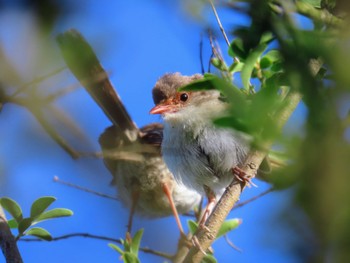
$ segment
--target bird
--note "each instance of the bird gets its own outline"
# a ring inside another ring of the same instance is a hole
[[[165,162],[177,181],[191,189],[208,198],[207,206],[200,222],[202,226],[228,185],[236,178],[240,181],[249,182],[249,178],[239,170],[238,166],[242,164],[250,149],[249,137],[244,133],[227,128],[218,127],[213,124],[213,119],[223,116],[227,111],[229,106],[218,90],[184,91],[178,89],[204,77],[199,74],[185,76],[178,73],[168,73],[157,80],[152,92],[155,106],[150,110],[150,114],[161,114],[164,122],[163,140],[161,146],[162,155]]]
[[[107,128],[101,135],[99,140],[102,150],[105,165],[113,176],[112,184],[117,188],[118,197],[123,205],[129,208],[129,216],[127,228],[127,233],[131,233],[134,213],[150,218],[163,217],[174,215],[181,234],[184,233],[178,213],[187,213],[200,204],[201,196],[196,192],[176,182],[163,160],[160,152],[163,135],[163,125],[159,123],[152,123],[140,128],[134,123],[109,79],[108,75],[101,65],[91,46],[77,30],[71,29],[58,36],[57,40],[66,64],[110,120],[113,125]]]

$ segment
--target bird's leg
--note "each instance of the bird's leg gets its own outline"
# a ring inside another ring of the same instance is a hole
[[[139,191],[135,190],[132,192],[131,199],[132,201],[130,210],[129,215],[127,229],[127,239],[129,235],[130,237],[130,235],[132,228],[133,217],[135,212],[136,207],[139,197]]]
[[[162,184],[163,191],[167,197],[169,201],[169,203],[173,213],[181,235],[185,236],[180,219],[174,202],[171,192],[167,184],[165,183]]]
[[[237,166],[233,168],[232,167],[232,172],[236,179],[240,181],[245,183],[248,187],[252,186],[257,187],[252,181],[252,176],[243,171],[242,169]]]
[[[211,213],[214,208],[216,204],[216,196],[215,194],[208,186],[204,185],[204,189],[207,197],[208,198],[208,202],[206,206],[203,214],[199,222],[198,226],[201,227],[205,227],[205,223],[207,219]]]

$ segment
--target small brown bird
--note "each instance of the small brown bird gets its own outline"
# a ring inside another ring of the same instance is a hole
[[[116,185],[121,202],[130,209],[128,224],[128,233],[131,229],[134,212],[147,217],[163,217],[174,214],[181,234],[183,230],[177,213],[187,213],[200,203],[200,195],[181,184],[176,183],[172,175],[163,161],[160,151],[163,133],[163,126],[157,123],[151,124],[139,129],[130,117],[108,78],[107,74],[102,67],[91,47],[77,30],[70,30],[58,36],[58,42],[67,65],[73,73],[109,118],[114,125],[105,130],[99,139],[104,156],[104,162],[114,178],[112,183]]]
[[[178,183],[182,183],[201,194],[207,196],[209,201],[207,207],[200,223],[202,226],[225,189],[235,177],[239,180],[249,180],[239,173],[237,166],[243,162],[249,150],[249,139],[245,134],[226,128],[221,128],[214,125],[212,120],[217,117],[223,116],[228,108],[228,104],[222,100],[220,92],[216,90],[198,91],[193,92],[179,91],[180,87],[202,78],[199,74],[191,76],[183,76],[178,73],[173,74],[167,74],[160,78],[153,89],[153,98],[156,106],[149,112],[153,114],[161,114],[164,120],[164,137],[162,143],[162,152],[164,160]]]

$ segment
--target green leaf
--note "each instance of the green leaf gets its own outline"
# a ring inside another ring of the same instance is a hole
[[[244,63],[240,62],[234,62],[229,68],[228,70],[233,74],[237,72],[241,71],[244,65]]]
[[[249,53],[244,47],[243,40],[240,38],[236,38],[236,39],[232,41],[228,50],[228,54],[232,57],[237,57],[242,61],[243,61],[248,57]]]
[[[311,5],[316,8],[321,8],[321,0],[299,0],[302,2],[307,3]]]
[[[202,263],[217,263],[217,262],[216,258],[212,255],[210,254],[208,254],[204,256],[201,262]]]
[[[236,218],[234,219],[226,220],[221,226],[216,237],[217,239],[222,236],[235,229],[242,223],[242,219]]]
[[[19,235],[22,235],[33,223],[33,218],[29,218],[31,217],[22,219],[18,226]]]
[[[249,91],[249,89],[250,79],[255,66],[255,64],[263,53],[267,47],[267,45],[265,44],[261,44],[258,46],[251,52],[246,60],[241,72],[242,83],[245,90]]]
[[[37,223],[46,220],[55,218],[71,216],[73,215],[73,212],[71,210],[63,208],[54,208],[54,209],[47,211],[41,214],[34,220],[36,224]]]
[[[139,259],[134,254],[130,252],[124,252],[122,256],[124,263],[140,263]]]
[[[50,241],[52,240],[52,237],[50,233],[46,230],[42,228],[38,227],[35,227],[30,229],[24,234],[27,235],[35,236],[43,240]]]
[[[12,229],[18,228],[18,224],[16,220],[13,218],[7,221],[8,226]]]
[[[22,210],[18,203],[12,199],[7,197],[4,197],[0,199],[1,206],[7,211],[10,213],[10,214],[16,221],[18,223],[22,220],[23,216],[22,214]]]
[[[187,223],[190,233],[193,234],[197,231],[198,227],[198,225],[195,221],[191,220],[188,220]]]
[[[30,216],[30,217],[34,218],[38,216],[46,210],[56,199],[55,197],[49,196],[43,196],[45,197],[41,197],[34,201],[31,207]]]
[[[112,249],[116,251],[120,254],[123,255],[124,253],[124,251],[118,246],[114,244],[110,243],[107,245],[112,248]]]
[[[136,255],[137,257],[138,255],[139,247],[140,245],[144,230],[145,229],[141,229],[137,231],[132,239],[132,242],[130,248],[132,253]]]

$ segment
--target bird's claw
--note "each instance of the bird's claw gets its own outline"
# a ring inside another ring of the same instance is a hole
[[[257,185],[252,182],[252,178],[254,177],[248,174],[238,167],[237,166],[233,168],[232,167],[232,171],[236,179],[242,182],[243,182],[249,187],[254,186],[252,187],[257,187]]]

